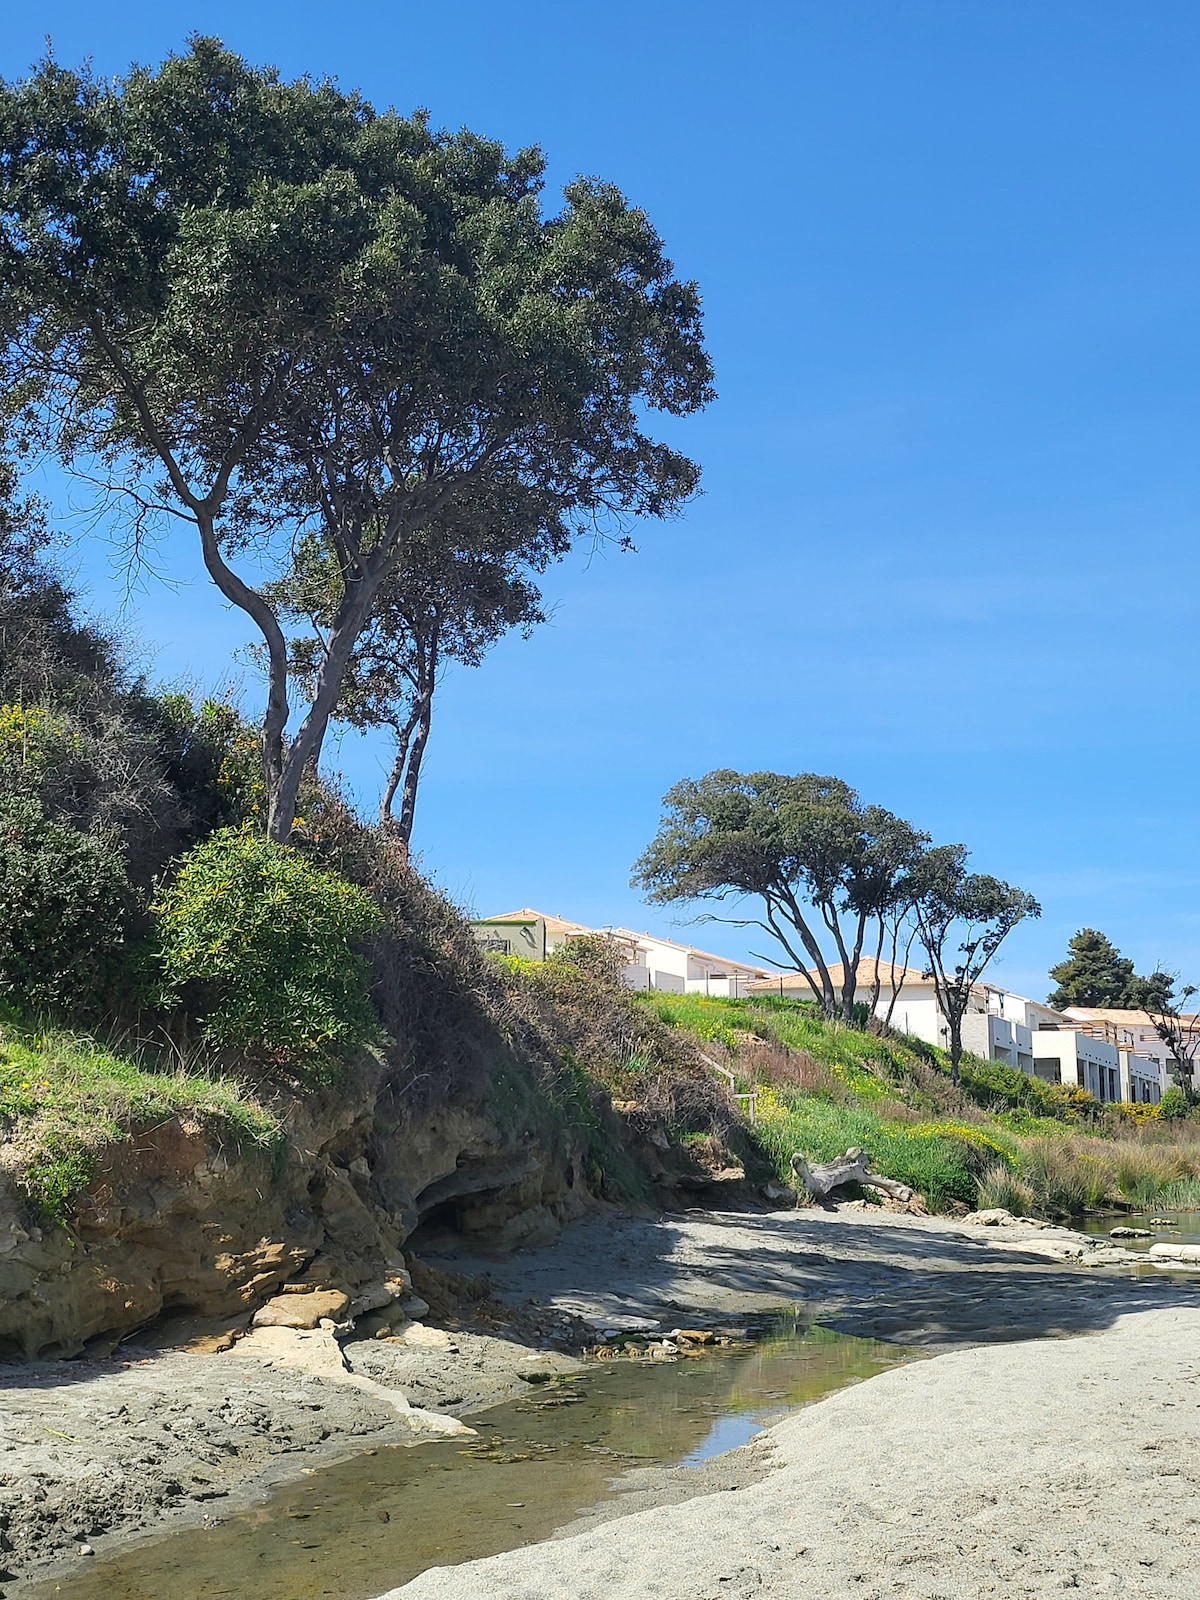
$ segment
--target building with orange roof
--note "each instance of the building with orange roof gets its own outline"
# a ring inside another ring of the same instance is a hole
[[[595,928],[527,907],[474,921],[472,925],[478,942],[491,952],[541,961],[574,937],[600,936],[614,945],[623,958],[623,980],[632,988],[681,993],[703,993],[721,997],[744,997],[751,984],[767,977],[766,968],[738,961],[644,931],[614,926]]]

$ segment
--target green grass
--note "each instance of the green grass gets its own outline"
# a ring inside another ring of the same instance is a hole
[[[766,1061],[759,1073],[759,1120],[755,1134],[781,1178],[790,1179],[789,1158],[797,1150],[811,1161],[828,1160],[855,1146],[869,1150],[877,1170],[911,1185],[937,1210],[955,1202],[970,1206],[1002,1206],[1017,1213],[1057,1218],[1120,1205],[1136,1209],[1200,1209],[1200,1131],[1193,1125],[1141,1119],[1100,1105],[1080,1090],[1052,1085],[997,1062],[964,1057],[959,1086],[950,1084],[945,1054],[922,1041],[897,1035],[885,1039],[842,1024],[824,1022],[811,1004],[769,996],[738,1000],[657,994],[643,997],[661,1019],[701,1040],[723,1044],[736,1071],[740,1036],[749,1033],[800,1054],[791,1063]]]
[[[97,1157],[106,1145],[176,1116],[198,1123],[217,1140],[238,1150],[275,1148],[282,1134],[277,1122],[232,1081],[200,1074],[143,1071],[134,1060],[102,1047],[94,1040],[62,1031],[27,1029],[9,1018],[0,1020],[0,1139],[4,1146],[4,1165],[11,1179],[40,1211],[60,1221],[94,1173]]]
[[[869,1150],[875,1169],[916,1189],[935,1210],[952,1200],[974,1206],[979,1176],[992,1165],[1015,1163],[1015,1146],[997,1131],[952,1122],[910,1123],[881,1116],[868,1105],[841,1104],[813,1095],[795,1095],[766,1086],[759,1092],[757,1133],[782,1178],[790,1179],[790,1156],[798,1150],[811,1162],[829,1161],[851,1147]]]

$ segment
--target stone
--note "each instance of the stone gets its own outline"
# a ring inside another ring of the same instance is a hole
[[[322,1321],[340,1322],[350,1304],[349,1296],[341,1290],[327,1289],[310,1289],[300,1293],[281,1294],[270,1300],[254,1314],[253,1325],[257,1328],[282,1328],[309,1330],[318,1327]]]
[[[1018,1220],[1007,1208],[990,1208],[969,1213],[961,1219],[963,1223],[974,1226],[1009,1226],[1016,1225]]]
[[[399,1414],[411,1433],[422,1436],[475,1436],[477,1431],[453,1417],[413,1407],[401,1391],[389,1388],[369,1377],[351,1371],[341,1348],[331,1332],[302,1330],[279,1326],[257,1327],[238,1344],[233,1355],[224,1359],[254,1359],[276,1369],[301,1371],[324,1381],[357,1389]]]
[[[443,1329],[430,1327],[418,1322],[414,1322],[398,1335],[400,1342],[409,1347],[446,1351],[455,1351],[457,1347],[450,1333]]]
[[[1172,1218],[1166,1217],[1152,1217],[1148,1219],[1152,1227],[1179,1227],[1178,1221]]]
[[[1110,1229],[1109,1238],[1145,1238],[1152,1237],[1154,1232],[1150,1229],[1125,1226],[1120,1226]]]
[[[1159,1243],[1150,1247],[1149,1254],[1152,1258],[1184,1262],[1200,1262],[1200,1245],[1191,1245],[1168,1243]]]
[[[711,1331],[679,1328],[675,1330],[668,1336],[672,1339],[695,1344],[708,1344],[714,1342],[715,1336]]]

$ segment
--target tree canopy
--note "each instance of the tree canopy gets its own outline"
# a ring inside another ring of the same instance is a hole
[[[1102,932],[1084,927],[1069,940],[1069,956],[1051,969],[1049,975],[1057,986],[1048,997],[1047,1003],[1060,1011],[1070,1006],[1141,1010],[1160,1010],[1169,1004],[1173,983],[1172,975],[1159,971],[1145,977],[1136,976],[1133,961],[1122,956],[1116,947]]]
[[[113,81],[45,62],[28,80],[0,88],[0,295],[15,328],[7,349],[10,385],[28,399],[24,422],[71,464],[135,507],[131,537],[141,541],[153,525],[192,524],[213,582],[261,631],[269,669],[262,754],[272,836],[287,837],[303,770],[317,759],[359,638],[387,581],[434,523],[452,529],[456,550],[470,555],[502,530],[508,549],[537,566],[562,554],[577,536],[623,535],[628,518],[669,516],[695,491],[697,466],[646,431],[647,413],[691,414],[713,395],[695,285],[677,278],[647,217],[608,183],[583,177],[567,185],[557,211],[542,208],[544,157],[386,111],[327,82],[291,81],[250,65],[212,38],[193,38],[187,51]],[[283,577],[304,534],[318,535],[338,561],[343,593],[321,637],[311,698],[291,739],[287,636],[262,579]]]
[[[967,866],[967,850],[961,845],[939,846],[926,852],[917,871],[914,902],[920,939],[925,951],[940,1008],[948,1023],[952,1079],[957,1082],[962,1050],[962,1020],[969,1006],[973,990],[1005,939],[1022,920],[1039,917],[1042,909],[1032,895],[990,875],[970,873]]]
[[[634,867],[634,881],[655,903],[759,899],[763,916],[713,918],[763,929],[787,956],[787,965],[807,978],[814,996],[828,1015],[852,1016],[859,968],[869,925],[887,915],[904,895],[903,883],[918,862],[929,837],[882,807],[866,805],[849,785],[837,778],[808,773],[789,776],[768,772],[745,774],[723,769],[675,785],[664,798],[665,813],[658,833]],[[843,967],[840,993],[829,968],[835,961]]]

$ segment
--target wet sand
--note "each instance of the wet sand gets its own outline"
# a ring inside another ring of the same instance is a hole
[[[457,1333],[440,1349],[407,1350],[366,1339],[343,1344],[348,1366],[380,1387],[368,1394],[312,1375],[266,1366],[240,1353],[141,1352],[126,1344],[119,1360],[13,1367],[0,1371],[0,1518],[11,1572],[46,1575],[47,1563],[70,1562],[84,1541],[100,1554],[141,1529],[198,1522],[320,1462],[412,1436],[385,1396],[389,1390],[428,1410],[466,1415],[524,1389],[519,1373],[534,1363],[570,1361],[507,1340]],[[579,1225],[550,1248],[500,1261],[449,1261],[456,1270],[487,1270],[500,1298],[585,1318],[597,1331],[637,1319],[666,1331],[700,1318],[799,1305],[835,1329],[943,1349],[1064,1334],[1125,1334],[1155,1316],[1200,1317],[1200,1287],[1190,1275],[1166,1274],[1115,1255],[1115,1265],[1083,1267],[1095,1246],[1059,1230],[974,1228],[943,1220],[843,1210],[837,1213],[693,1214],[654,1222],[615,1217]],[[1076,1346],[1037,1345],[1038,1360]],[[908,1466],[912,1453],[894,1444],[886,1449]]]

